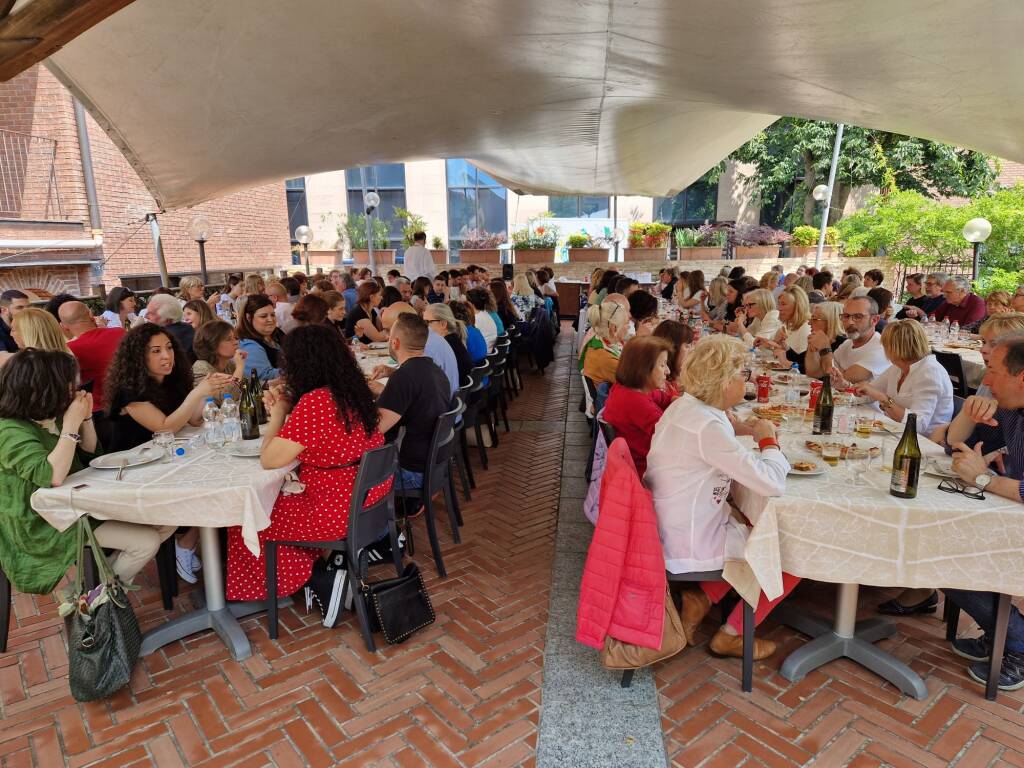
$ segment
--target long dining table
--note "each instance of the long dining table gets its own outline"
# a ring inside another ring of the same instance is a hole
[[[726,563],[725,576],[746,599],[756,601],[759,589],[772,599],[782,593],[782,573],[839,585],[835,611],[831,621],[788,610],[784,601],[774,615],[813,639],[784,660],[780,674],[797,681],[813,670],[841,656],[852,659],[920,700],[928,694],[924,681],[908,665],[873,644],[897,631],[892,623],[879,617],[856,622],[859,585],[917,588],[955,588],[1024,596],[1024,573],[1019,566],[1024,544],[1024,514],[1020,503],[988,493],[983,500],[939,490],[940,474],[949,469],[945,450],[920,434],[918,438],[924,457],[917,495],[914,499],[897,498],[889,493],[892,454],[904,426],[885,419],[870,406],[849,407],[848,416],[870,416],[878,420],[878,432],[866,438],[854,435],[811,436],[809,421],[779,433],[781,447],[790,461],[809,460],[821,474],[806,475],[790,474],[783,496],[765,497],[735,482],[731,493],[734,503],[752,525],[742,560]],[[830,468],[807,444],[828,439],[878,450],[877,460],[851,468],[847,459]]]

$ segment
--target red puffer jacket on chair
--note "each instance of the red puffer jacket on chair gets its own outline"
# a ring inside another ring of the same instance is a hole
[[[584,644],[599,649],[603,647],[606,635],[629,644],[656,649],[661,647],[664,618],[664,603],[667,585],[662,548],[651,493],[642,485],[625,440],[617,438],[608,450],[599,502],[600,514],[584,567],[578,610],[576,640]]]

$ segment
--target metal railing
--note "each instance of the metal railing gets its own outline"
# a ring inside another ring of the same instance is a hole
[[[52,139],[4,129],[0,129],[0,218],[43,220],[65,220],[55,169],[57,142]]]

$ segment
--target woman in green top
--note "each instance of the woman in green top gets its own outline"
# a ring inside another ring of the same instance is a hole
[[[59,532],[33,511],[29,500],[36,488],[60,486],[69,475],[79,470],[99,448],[92,420],[92,396],[87,392],[76,392],[78,369],[76,358],[66,353],[28,348],[13,355],[0,370],[0,566],[16,588],[24,593],[45,594],[54,590],[78,554],[75,527]],[[161,542],[175,531],[175,526],[155,527],[110,521],[99,524],[95,531],[99,545],[120,551],[111,567],[123,581],[130,581],[155,554]]]

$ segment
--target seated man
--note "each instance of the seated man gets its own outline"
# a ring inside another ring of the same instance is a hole
[[[165,331],[175,337],[184,350],[190,362],[195,362],[196,358],[193,348],[194,335],[195,331],[191,325],[182,321],[183,309],[177,298],[167,294],[152,295],[147,305],[146,321],[163,327]]]
[[[1024,496],[1024,396],[1024,334],[1011,334],[994,341],[983,383],[991,388],[994,399],[975,396],[967,398],[960,413],[951,422],[947,431],[947,449],[953,451],[953,470],[965,482],[986,492],[1020,502]],[[946,589],[945,595],[975,620],[985,633],[981,638],[959,638],[953,641],[954,652],[975,662],[968,667],[968,675],[978,683],[986,683],[995,619],[996,597],[992,592]],[[1001,690],[1016,690],[1024,687],[1024,619],[1018,609],[1011,606],[1005,649],[998,684]],[[1007,449],[1004,459],[1005,473],[999,477],[988,468],[991,452]]]
[[[379,393],[377,404],[380,414],[379,428],[391,443],[395,440],[400,427],[405,427],[405,434],[399,452],[400,486],[409,489],[422,488],[431,441],[438,417],[448,409],[450,400],[449,384],[444,374],[423,352],[430,333],[426,323],[415,312],[399,314],[394,320],[388,342],[391,354],[399,363],[383,388],[379,382],[373,381],[370,385],[375,394]]]
[[[450,391],[449,395],[453,396],[458,391],[460,384],[459,380],[458,363],[454,353],[444,337],[432,332],[427,337],[423,351],[424,356],[432,361],[442,372],[448,380]],[[403,302],[397,302],[384,309],[381,315],[381,324],[385,332],[390,331],[398,317],[404,314],[411,314],[419,316],[411,306]],[[372,378],[377,379],[391,376],[398,369],[383,365],[379,365],[373,370]]]
[[[880,336],[874,329],[880,318],[878,305],[872,297],[864,296],[846,300],[840,317],[847,340],[833,352],[829,346],[820,351],[822,371],[832,370],[832,383],[834,388],[843,388],[849,385],[868,381],[878,376],[890,366],[881,343]]]

